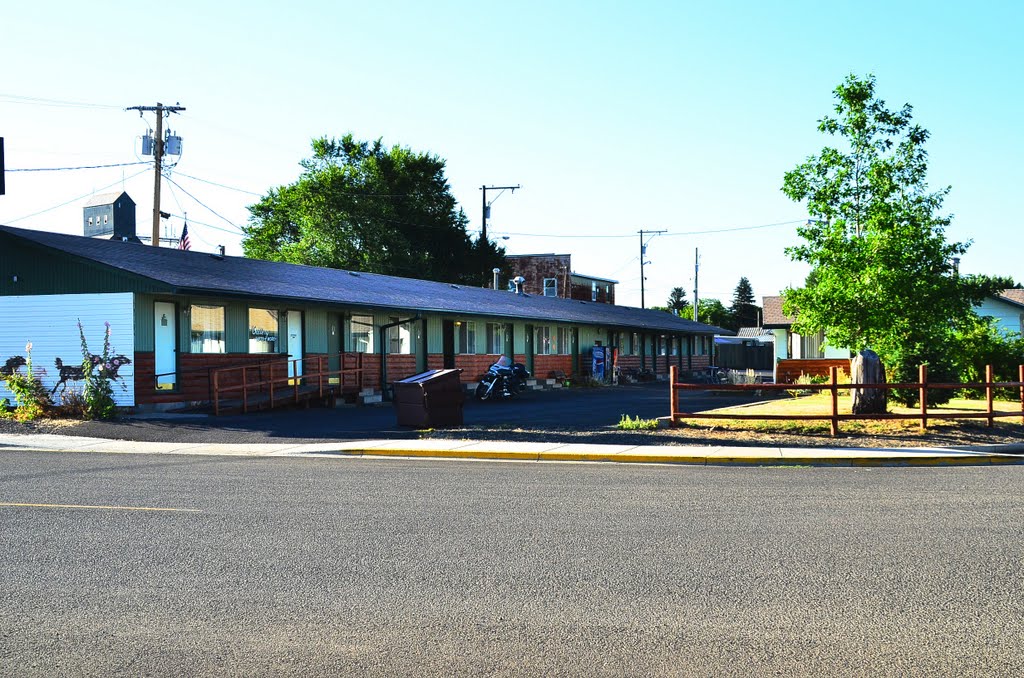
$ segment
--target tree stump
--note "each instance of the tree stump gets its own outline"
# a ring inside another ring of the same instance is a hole
[[[869,349],[865,349],[856,355],[851,361],[851,384],[886,384],[885,372],[879,357],[875,352]],[[853,414],[884,414],[887,410],[887,390],[875,388],[851,388]]]

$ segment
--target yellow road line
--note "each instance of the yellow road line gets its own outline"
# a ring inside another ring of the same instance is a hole
[[[56,504],[30,503],[20,503],[0,502],[0,507],[19,507],[52,508],[85,509],[108,510],[145,511],[180,512],[200,512],[199,510],[193,509],[150,507],[111,506],[95,505],[78,505]]]

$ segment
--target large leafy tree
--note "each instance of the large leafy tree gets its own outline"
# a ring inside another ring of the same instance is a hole
[[[468,221],[452,195],[445,174],[445,161],[437,156],[397,146],[386,148],[379,139],[373,142],[358,141],[350,134],[340,139],[320,138],[312,141],[313,156],[300,162],[303,171],[294,183],[275,188],[249,208],[251,216],[242,244],[247,257],[467,284],[487,284],[493,267],[503,267],[505,251],[486,240],[472,240],[466,230]]]
[[[734,291],[730,312],[736,329],[740,327],[752,327],[757,325],[759,316],[759,308],[756,304],[753,289],[747,277],[741,277]]]
[[[934,382],[950,374],[949,348],[954,329],[972,316],[973,290],[959,282],[954,270],[954,259],[966,251],[968,244],[947,241],[943,232],[951,218],[940,212],[949,187],[931,192],[926,182],[927,156],[924,145],[930,133],[912,121],[911,105],[892,111],[875,94],[875,78],[850,76],[834,90],[836,115],[820,119],[818,129],[838,141],[784,175],[783,192],[793,200],[804,203],[811,218],[798,232],[805,242],[785,250],[792,259],[810,264],[814,272],[805,287],[784,292],[784,312],[796,319],[794,330],[802,334],[823,330],[830,344],[858,350],[873,349],[887,366],[891,380],[916,381],[916,364],[927,361]],[[896,395],[904,402],[914,400],[913,392]],[[950,397],[948,391],[933,391],[937,400]]]

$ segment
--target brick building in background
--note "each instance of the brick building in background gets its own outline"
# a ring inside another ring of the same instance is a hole
[[[523,292],[532,295],[557,297],[611,304],[615,304],[615,285],[619,281],[577,273],[572,270],[570,254],[550,254],[505,255],[510,268],[510,279],[519,276],[524,278]]]

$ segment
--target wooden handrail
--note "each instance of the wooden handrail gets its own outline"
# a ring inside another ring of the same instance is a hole
[[[214,415],[219,415],[222,396],[241,390],[242,410],[247,413],[249,408],[249,392],[262,392],[266,386],[269,393],[269,406],[273,408],[275,401],[275,386],[282,382],[292,387],[292,398],[296,404],[300,402],[300,383],[310,383],[314,377],[317,381],[317,395],[322,398],[327,393],[345,388],[345,376],[356,375],[357,388],[362,389],[363,375],[362,355],[357,353],[356,368],[344,368],[346,354],[340,354],[342,369],[334,370],[324,370],[324,359],[330,356],[317,355],[312,358],[298,358],[284,361],[274,360],[216,369],[212,371]],[[221,386],[221,375],[241,371],[241,383]],[[317,362],[317,370],[312,373],[304,371],[300,375],[299,362],[310,361],[315,358]],[[283,364],[286,368],[284,377],[275,377],[276,366]],[[259,375],[256,381],[249,381],[249,373],[252,368],[258,368]],[[270,378],[264,378],[262,368],[269,365]],[[330,379],[335,376],[339,377],[339,384],[330,384]],[[289,365],[294,365],[294,369],[287,370]]]

